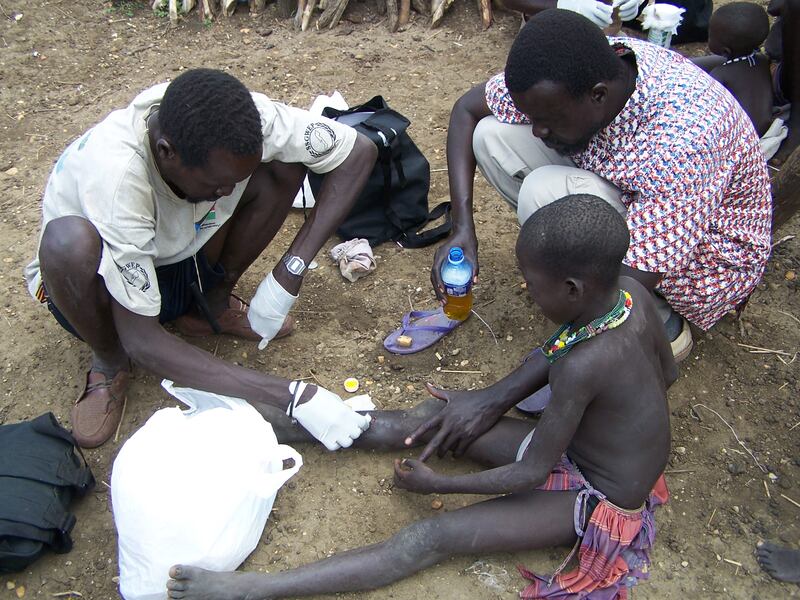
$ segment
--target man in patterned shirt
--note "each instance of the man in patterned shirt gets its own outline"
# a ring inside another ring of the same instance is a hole
[[[552,9],[537,14],[520,32],[510,51],[505,72],[470,90],[456,102],[451,115],[447,144],[450,190],[453,209],[453,234],[436,252],[431,277],[437,295],[444,295],[439,270],[450,246],[460,245],[478,273],[477,242],[472,214],[473,179],[476,162],[487,179],[516,210],[520,224],[540,207],[569,194],[586,193],[600,196],[626,217],[632,240],[622,270],[653,291],[677,359],[688,356],[692,343],[687,320],[705,331],[747,298],[761,278],[770,250],[771,198],[767,170],[753,126],[734,98],[718,83],[677,53],[631,38],[607,39],[592,22],[574,12]]]

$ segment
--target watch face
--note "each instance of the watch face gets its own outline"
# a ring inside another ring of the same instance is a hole
[[[297,256],[289,256],[291,257],[286,257],[285,262],[286,267],[289,272],[295,275],[299,275],[303,273],[306,266],[304,260]]]

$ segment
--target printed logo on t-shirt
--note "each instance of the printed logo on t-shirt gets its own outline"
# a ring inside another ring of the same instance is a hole
[[[219,227],[219,223],[216,220],[216,210],[215,212],[216,203],[214,203],[209,211],[205,214],[203,218],[195,224],[195,228],[196,232],[203,230]]]
[[[145,293],[151,286],[148,274],[144,268],[137,262],[130,262],[122,267],[118,267],[121,274],[127,283]]]
[[[305,147],[312,157],[319,158],[326,155],[334,149],[336,142],[336,135],[332,128],[326,124],[321,122],[316,122],[308,125],[304,133]]]

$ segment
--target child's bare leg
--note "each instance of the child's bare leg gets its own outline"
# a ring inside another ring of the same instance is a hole
[[[443,401],[433,398],[429,398],[411,409],[391,411],[371,411],[372,421],[369,429],[363,433],[353,444],[354,448],[394,451],[404,451],[410,448],[403,442],[408,435],[439,412],[446,405]],[[532,422],[523,420],[503,417],[494,427],[478,439],[467,449],[465,456],[485,466],[501,466],[514,461],[521,442],[534,426]],[[279,443],[316,443],[315,439],[300,426],[292,424],[283,412],[270,406],[265,406],[260,412],[272,425]],[[419,443],[426,443],[430,438],[426,435]]]
[[[285,598],[318,594],[367,590],[386,585],[454,556],[468,554],[481,555],[493,552],[515,552],[539,548],[573,544],[576,538],[573,523],[573,509],[577,492],[534,492],[506,496],[482,502],[408,526],[384,542],[337,554],[330,558],[295,569],[274,574],[238,573],[216,573],[188,566],[174,566],[170,572],[171,579],[167,585],[170,598],[193,600],[255,600]]]

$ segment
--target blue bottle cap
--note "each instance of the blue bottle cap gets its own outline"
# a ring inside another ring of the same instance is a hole
[[[464,257],[463,255],[463,251],[461,247],[452,247],[449,252],[449,258],[450,262],[454,264],[458,264],[462,262]]]

